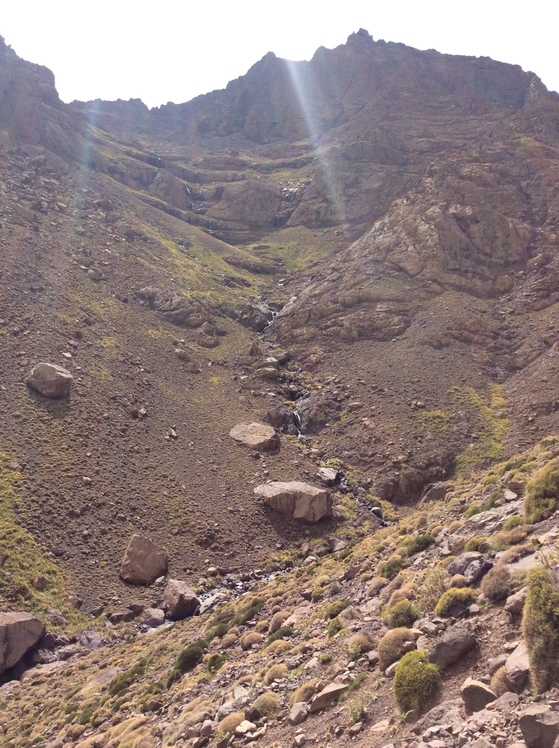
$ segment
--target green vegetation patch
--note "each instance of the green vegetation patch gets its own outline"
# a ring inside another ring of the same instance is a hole
[[[456,605],[468,606],[474,602],[478,595],[477,591],[468,587],[451,588],[444,592],[440,598],[435,608],[435,615],[444,617],[450,615],[453,607]]]
[[[503,445],[509,423],[506,408],[505,391],[502,385],[491,384],[488,389],[488,394],[484,396],[471,387],[460,388],[456,387],[451,388],[450,393],[460,405],[472,415],[477,425],[477,439],[470,444],[457,458],[457,470],[459,474],[464,474],[497,461],[502,458],[504,449]]]
[[[549,462],[534,475],[527,485],[524,505],[526,520],[531,523],[537,522],[549,518],[559,507],[559,457]]]
[[[539,565],[530,571],[527,582],[528,594],[523,613],[522,630],[528,649],[532,684],[538,692],[542,692],[551,686],[559,683],[559,592],[551,571]]]
[[[1,552],[8,557],[0,568],[0,595],[15,606],[23,608],[43,619],[47,609],[56,609],[61,611],[69,624],[63,627],[68,631],[86,627],[85,618],[70,603],[68,597],[70,586],[65,574],[49,557],[45,548],[36,541],[32,535],[17,523],[17,511],[20,501],[14,485],[20,477],[18,473],[9,469],[7,457],[0,454],[0,524]],[[45,589],[36,589],[32,582],[39,577],[43,578],[46,585]],[[52,628],[62,628],[49,623]]]

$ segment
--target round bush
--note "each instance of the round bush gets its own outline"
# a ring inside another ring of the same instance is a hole
[[[380,640],[378,645],[379,663],[380,670],[384,670],[399,659],[409,648],[410,642],[414,642],[415,638],[409,628],[403,627],[390,630]]]
[[[394,695],[402,712],[420,712],[426,705],[438,687],[440,680],[439,670],[436,665],[429,662],[427,652],[423,650],[415,650],[404,655],[396,667],[393,687]]]
[[[418,608],[409,600],[405,599],[393,605],[389,611],[387,618],[388,627],[392,629],[406,627],[411,627],[414,622],[418,617]]]
[[[526,486],[526,494],[524,504],[525,515],[528,522],[533,523],[546,519],[552,515],[559,507],[559,457],[548,463],[533,476]]]
[[[444,592],[438,602],[435,608],[435,615],[444,617],[452,614],[453,608],[462,606],[467,607],[475,601],[478,595],[477,591],[467,586],[462,588],[451,588]]]

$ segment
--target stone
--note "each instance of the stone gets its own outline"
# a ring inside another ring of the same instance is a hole
[[[505,604],[504,609],[512,615],[519,615],[522,613],[527,597],[528,591],[528,587],[524,587],[517,592],[507,598]]]
[[[468,552],[465,552],[461,554],[450,563],[447,568],[448,573],[451,577],[457,574],[463,575],[473,561],[477,561],[483,557],[482,554],[476,551],[472,551]]]
[[[167,573],[168,559],[166,551],[158,546],[150,539],[135,533],[131,538],[125,552],[121,563],[120,574],[121,579],[127,583],[141,585],[148,585],[152,583],[159,577]]]
[[[519,720],[519,726],[526,744],[526,748],[554,748],[555,742],[559,735],[559,712],[552,710],[548,705],[533,705],[528,707],[520,713]]]
[[[504,666],[508,658],[508,656],[504,653],[502,654],[490,659],[488,663],[488,671],[490,676],[494,675],[494,674],[500,667]]]
[[[256,730],[256,725],[248,720],[244,720],[236,727],[235,732],[238,735],[245,735]]]
[[[181,620],[193,615],[200,604],[195,592],[184,582],[180,580],[172,579],[167,582],[163,597],[163,606],[168,618],[172,620]]]
[[[507,684],[511,690],[520,694],[528,682],[530,673],[530,668],[528,652],[525,642],[520,642],[507,659],[505,665],[505,679]]]
[[[104,646],[105,642],[99,633],[93,630],[88,630],[81,633],[79,640],[78,640],[80,644],[88,649],[92,650],[96,650]]]
[[[66,398],[70,393],[70,389],[73,378],[72,374],[66,369],[54,364],[41,362],[34,366],[30,374],[25,380],[26,385],[48,398],[55,399]]]
[[[254,422],[252,423],[241,423],[232,428],[229,433],[230,437],[239,443],[258,451],[274,451],[280,448],[280,438],[273,427],[263,424]]]
[[[0,674],[17,664],[24,655],[28,651],[40,641],[45,632],[45,626],[39,619],[32,615],[24,612],[6,612],[0,614]]]
[[[350,685],[354,678],[341,676],[321,690],[318,694],[314,696],[310,703],[309,708],[310,713],[313,714],[325,708],[335,702],[340,694]]]
[[[317,476],[325,485],[332,486],[338,481],[339,477],[339,472],[333,468],[321,467],[317,472]]]
[[[158,608],[147,608],[142,611],[139,617],[139,621],[143,624],[149,627],[157,627],[163,625],[165,621],[165,616],[164,611]]]
[[[497,696],[490,688],[480,681],[471,678],[467,678],[462,685],[460,693],[465,705],[466,710],[468,714],[480,711],[488,704],[495,700]]]
[[[135,613],[127,608],[120,608],[116,610],[111,612],[107,616],[109,620],[112,624],[118,624],[124,622],[128,622],[132,621],[135,617]]]
[[[259,485],[254,490],[255,495],[264,501],[267,505],[285,515],[308,522],[314,523],[324,518],[333,517],[332,499],[328,491],[299,481],[285,482],[275,481],[265,484]]]
[[[470,632],[455,625],[447,630],[440,641],[435,644],[429,651],[429,660],[434,664],[438,665],[443,670],[456,662],[476,646],[476,637]]]
[[[297,725],[302,723],[307,718],[309,711],[308,705],[304,702],[298,702],[293,705],[290,711],[288,719],[291,725]]]

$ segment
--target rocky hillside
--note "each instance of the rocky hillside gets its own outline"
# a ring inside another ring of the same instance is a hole
[[[0,41],[0,344],[0,544],[0,673],[6,745],[65,747],[272,744],[419,744],[422,728],[434,748],[482,739],[505,748],[517,740],[536,747],[519,718],[531,691],[548,688],[521,647],[520,614],[525,598],[550,581],[525,578],[542,546],[553,567],[555,483],[543,493],[544,511],[523,504],[527,481],[555,460],[559,415],[557,303],[559,299],[558,237],[559,101],[532,73],[487,59],[454,57],[376,41],[361,30],[336,50],[319,49],[309,63],[290,63],[269,54],[224,90],[150,111],[140,101],[61,103],[50,70],[25,62]],[[396,661],[408,650],[420,653],[412,664],[425,699],[418,705],[391,691]],[[401,632],[396,658],[383,659],[381,642],[392,627]],[[412,731],[408,721],[438,702],[445,705]],[[472,702],[459,693],[466,675],[475,681]],[[537,702],[554,725],[553,700]],[[504,654],[525,669],[521,683]],[[440,660],[448,649],[462,653],[453,663]],[[399,603],[403,618],[393,627],[391,609]],[[525,645],[534,649],[527,616]],[[462,726],[463,708],[475,714]]]

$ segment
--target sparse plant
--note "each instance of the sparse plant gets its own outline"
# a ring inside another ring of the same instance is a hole
[[[489,538],[486,536],[476,536],[471,538],[466,542],[464,547],[464,551],[468,552],[475,551],[473,552],[481,551],[488,548],[489,544]]]
[[[286,664],[275,664],[270,667],[266,672],[264,676],[263,681],[265,685],[271,685],[274,681],[281,680],[287,677],[288,670]]]
[[[256,698],[252,705],[262,716],[270,716],[277,713],[281,709],[281,704],[279,696],[272,692],[265,692]]]
[[[397,575],[401,569],[403,564],[403,560],[401,556],[393,553],[386,561],[380,562],[377,568],[377,576],[384,577],[391,579]]]
[[[427,549],[436,542],[434,537],[430,534],[424,534],[413,538],[413,540],[408,544],[407,549],[407,555],[412,556]]]
[[[435,607],[446,589],[448,579],[448,575],[444,567],[440,564],[436,564],[427,572],[419,584],[419,593],[417,601],[418,609],[422,612],[432,611]]]
[[[323,618],[326,620],[333,619],[339,615],[340,613],[351,605],[351,600],[337,600],[328,604],[323,610]]]
[[[506,679],[506,670],[504,664],[492,676],[490,685],[492,690],[496,695],[498,697],[510,690],[509,686]]]
[[[264,646],[265,648],[274,642],[280,639],[287,638],[291,637],[294,633],[294,629],[289,626],[283,626],[277,630],[269,637]]]

